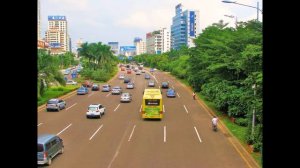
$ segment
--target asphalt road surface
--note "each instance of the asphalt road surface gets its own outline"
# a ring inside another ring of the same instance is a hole
[[[164,117],[161,121],[157,120],[143,120],[140,113],[143,91],[147,86],[148,80],[144,79],[144,73],[137,75],[133,72],[127,75],[135,82],[135,89],[126,89],[126,84],[116,76],[108,83],[114,86],[121,86],[124,92],[130,92],[133,96],[133,101],[129,103],[120,103],[120,95],[111,95],[110,92],[91,91],[86,95],[79,95],[73,94],[65,98],[67,105],[66,109],[56,112],[48,112],[43,108],[38,111],[38,135],[46,133],[57,134],[62,138],[65,146],[64,153],[57,156],[53,159],[50,167],[55,168],[240,168],[257,167],[257,165],[250,156],[233,137],[228,134],[225,129],[220,128],[218,132],[213,132],[211,126],[211,121],[212,117],[206,108],[197,100],[193,100],[191,91],[173,77],[166,73],[157,71],[150,77],[156,82],[155,88],[160,88],[161,81],[169,81],[171,87],[175,89],[177,93],[176,98],[166,98],[166,89],[162,89],[163,94]],[[103,104],[106,108],[106,114],[100,119],[86,119],[87,106],[94,103],[98,103]],[[126,72],[119,71],[118,74]]]

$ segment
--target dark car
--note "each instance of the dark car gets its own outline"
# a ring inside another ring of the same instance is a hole
[[[125,78],[124,79],[124,83],[128,83],[132,80],[131,79],[127,77]]]
[[[175,90],[170,88],[170,89],[167,90],[167,97],[176,97],[176,93]]]
[[[164,88],[169,88],[169,83],[167,82],[162,82],[161,87]]]
[[[99,91],[99,85],[97,84],[93,84],[92,89],[90,90],[95,91]]]

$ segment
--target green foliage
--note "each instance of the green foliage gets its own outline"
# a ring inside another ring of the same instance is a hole
[[[248,124],[248,119],[246,118],[236,118],[234,122],[237,124],[237,125],[246,127]]]

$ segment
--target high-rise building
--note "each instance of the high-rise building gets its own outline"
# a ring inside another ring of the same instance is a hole
[[[51,49],[51,54],[59,54],[64,53],[68,51],[70,51],[69,38],[67,26],[67,21],[65,16],[48,16],[48,29],[45,34],[46,40],[49,44]]]
[[[169,29],[165,28],[162,28],[162,29],[151,32],[146,34],[146,49],[147,53],[152,54],[160,54],[165,52],[170,51],[170,47],[171,43],[170,38],[170,33]]]
[[[161,31],[162,39],[162,51],[163,53],[166,52],[170,51],[171,44],[170,35],[170,30],[167,28],[163,28],[159,31]]]
[[[114,55],[118,55],[119,53],[119,43],[117,42],[108,42],[108,46],[112,47],[111,48],[111,52],[112,51]]]
[[[41,40],[41,21],[40,17],[41,19],[40,14],[40,0],[38,0],[38,26],[37,24],[38,28],[37,31],[38,29],[37,35],[38,33],[38,40]]]
[[[136,48],[136,55],[140,55],[141,54],[146,53],[146,42],[141,39],[143,38],[136,37],[134,40],[134,44]]]
[[[183,45],[189,47],[193,47],[195,46],[193,40],[194,39],[199,35],[200,31],[200,22],[199,11],[197,10],[188,10],[182,11],[182,5],[178,4],[175,8],[176,15],[172,18],[171,33],[171,48],[174,49],[179,49]]]

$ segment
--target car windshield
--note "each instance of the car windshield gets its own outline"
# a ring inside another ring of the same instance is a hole
[[[96,111],[97,109],[97,107],[89,107],[89,111]]]
[[[106,85],[104,85],[103,88],[108,88],[108,86]]]
[[[43,152],[44,150],[44,148],[42,144],[37,144],[38,150],[38,152]]]
[[[48,104],[55,104],[59,101],[55,100],[50,100],[49,99]]]
[[[96,84],[94,84],[93,87],[98,87],[98,85]]]

